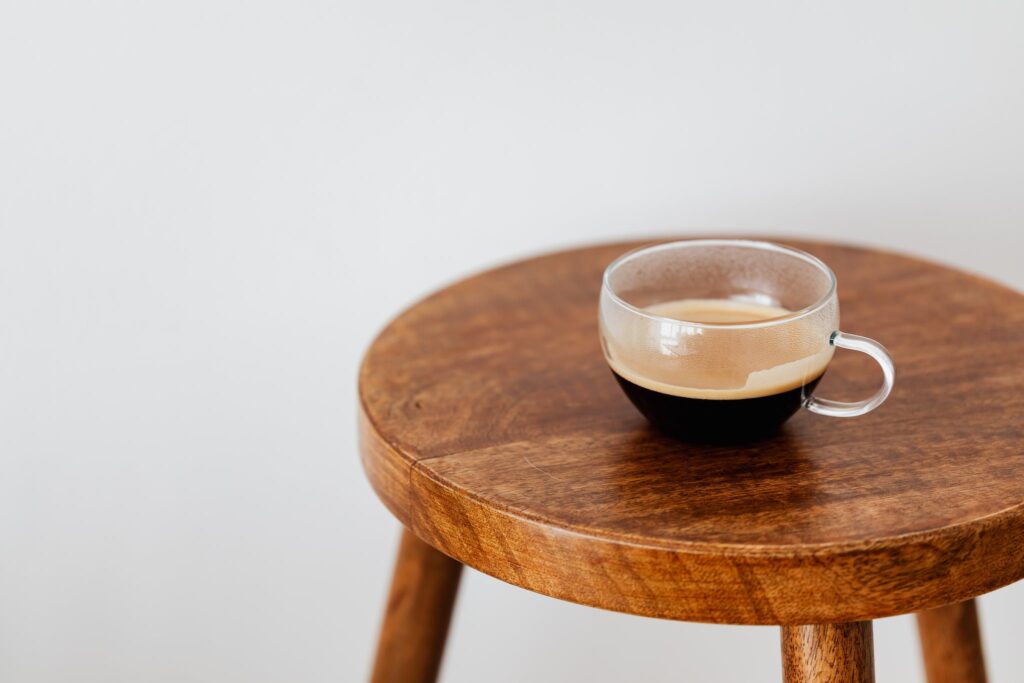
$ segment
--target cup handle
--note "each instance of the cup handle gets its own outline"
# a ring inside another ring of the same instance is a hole
[[[810,396],[805,399],[804,406],[813,413],[835,417],[856,417],[870,412],[882,404],[888,396],[894,384],[895,368],[888,351],[879,343],[869,338],[836,331],[830,337],[829,343],[835,347],[859,351],[872,357],[881,367],[883,374],[883,383],[880,389],[870,398],[854,402],[843,402]]]

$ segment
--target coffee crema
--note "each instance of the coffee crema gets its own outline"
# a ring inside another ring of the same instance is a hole
[[[646,313],[684,323],[668,326],[658,348],[633,348],[621,345],[608,355],[609,365],[628,398],[659,429],[673,435],[697,440],[740,441],[769,434],[797,411],[823,375],[834,351],[825,339],[813,344],[799,319],[794,320],[788,333],[741,326],[788,317],[794,312],[781,307],[731,299],[684,299],[652,304],[643,309]],[[701,344],[704,337],[715,344]],[[686,322],[698,324],[687,328]]]

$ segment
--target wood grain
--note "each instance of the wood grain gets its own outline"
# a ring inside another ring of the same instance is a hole
[[[410,474],[415,459],[392,448],[382,437],[380,433],[371,423],[365,410],[360,410],[358,417],[358,438],[362,464],[368,480],[379,498],[397,519],[406,524],[409,518]]]
[[[855,622],[836,624],[790,626],[782,628],[782,658],[785,683],[874,683],[874,674],[872,626],[870,622]]]
[[[407,530],[403,530],[370,683],[433,683],[437,677],[461,573],[462,565],[440,553],[420,540]]]
[[[983,279],[909,257],[840,245],[787,241],[824,259],[837,271],[843,330],[875,337],[891,350],[899,370],[896,386],[886,405],[866,416],[845,421],[800,413],[776,436],[749,447],[693,447],[653,433],[621,393],[601,356],[595,308],[604,266],[636,243],[607,245],[542,256],[476,275],[426,298],[396,318],[369,348],[361,369],[362,455],[373,486],[400,520],[442,552],[500,579],[555,597],[619,611],[684,620],[758,624],[799,624],[865,620],[926,609],[981,594],[1024,577],[1024,296]],[[877,370],[855,354],[840,351],[817,391],[837,400],[863,397],[878,384]]]
[[[918,613],[917,620],[928,683],[986,683],[986,672],[976,604],[974,599]]]

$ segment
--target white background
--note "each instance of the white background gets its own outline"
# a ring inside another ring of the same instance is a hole
[[[314,1],[42,2],[0,4],[0,680],[18,682],[355,682],[368,670],[398,529],[362,478],[355,447],[355,375],[361,352],[388,318],[427,291],[485,266],[547,249],[612,238],[738,230],[837,239],[919,253],[1024,288],[1023,5],[1012,2],[390,2]],[[447,682],[778,681],[777,630],[663,622],[601,612],[533,595],[471,572],[464,582],[443,678]],[[1024,588],[1008,588],[981,601],[991,672],[996,683],[1024,682]],[[913,681],[921,678],[912,620],[898,617],[875,626],[880,681]]]

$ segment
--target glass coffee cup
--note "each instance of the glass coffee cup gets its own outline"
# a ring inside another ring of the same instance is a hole
[[[877,341],[839,331],[839,311],[834,273],[820,260],[805,252],[773,243],[747,240],[689,240],[644,247],[621,256],[606,269],[600,298],[600,335],[606,360],[627,397],[658,430],[680,439],[707,442],[742,442],[771,434],[802,407],[820,415],[852,418],[870,412],[883,403],[894,383],[894,366],[888,352]],[[883,372],[883,385],[872,397],[856,402],[840,402],[814,396],[813,391],[826,370],[836,347],[864,352],[877,361]]]

